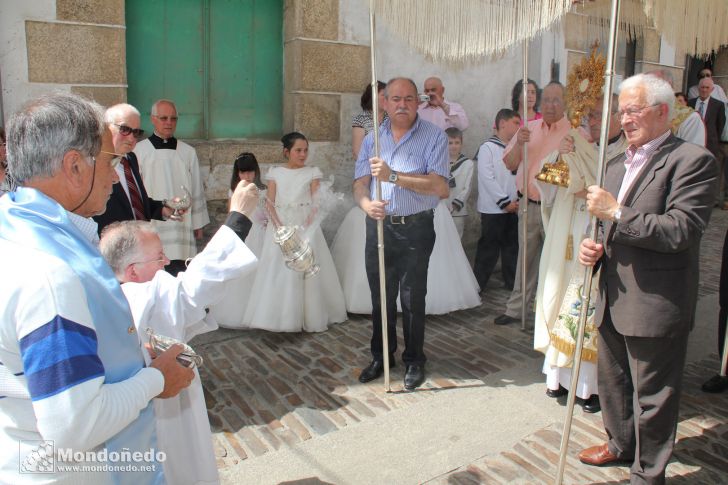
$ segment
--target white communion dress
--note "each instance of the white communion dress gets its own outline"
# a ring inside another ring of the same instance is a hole
[[[327,329],[328,324],[346,321],[347,317],[343,293],[332,258],[322,232],[318,225],[306,228],[303,234],[310,244],[320,271],[314,276],[304,279],[304,274],[286,267],[281,249],[274,241],[275,225],[269,221],[264,237],[257,270],[243,318],[243,326],[279,332],[319,332]],[[282,224],[289,226],[305,226],[314,208],[310,187],[313,181],[322,178],[322,172],[314,166],[292,169],[285,167],[274,167],[267,173],[266,180],[276,182],[275,209]]]
[[[225,285],[223,298],[216,304],[210,308],[210,314],[217,322],[220,327],[235,329],[245,328],[243,319],[252,290],[255,277],[256,269],[253,270],[241,277],[227,281]],[[265,236],[268,219],[264,204],[267,190],[260,190],[260,203],[251,217],[252,226],[248,235],[245,240],[245,244],[257,258],[261,258],[263,242]],[[232,191],[227,195],[232,197]]]
[[[475,307],[481,304],[478,284],[464,250],[454,222],[444,201],[440,201],[435,211],[434,224],[436,235],[435,245],[429,261],[426,302],[426,314],[443,314],[458,310]],[[372,310],[371,298],[364,261],[365,241],[365,212],[356,205],[347,214],[338,230],[332,245],[332,253],[343,289],[346,302],[346,308],[350,313],[370,314]]]

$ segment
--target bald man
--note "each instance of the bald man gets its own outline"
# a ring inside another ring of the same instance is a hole
[[[466,130],[469,125],[468,119],[464,110],[460,104],[444,99],[445,88],[441,80],[436,77],[429,77],[424,84],[424,93],[429,96],[429,101],[424,102],[419,105],[417,113],[421,118],[434,124],[444,130],[451,127],[459,128],[462,131]]]
[[[712,96],[715,86],[711,77],[700,79],[699,86],[699,96],[688,101],[689,106],[693,108],[702,118],[705,125],[706,135],[706,147],[713,155],[716,159],[723,173],[724,182],[724,186],[728,188],[728,172],[723,165],[723,158],[721,146],[721,134],[726,123],[726,108],[725,104]],[[724,202],[725,198],[720,196],[720,187],[717,188],[716,203],[721,206]]]

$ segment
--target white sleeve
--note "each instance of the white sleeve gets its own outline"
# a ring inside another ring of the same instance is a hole
[[[488,198],[499,207],[503,207],[512,201],[510,197],[505,189],[499,185],[495,177],[494,163],[505,163],[500,159],[495,160],[495,155],[485,143],[480,147],[478,155],[478,188],[480,196]]]
[[[683,121],[683,122],[678,129],[676,136],[688,142],[696,144],[705,147],[706,141],[706,133],[705,126],[700,116],[697,112],[694,112]]]
[[[473,171],[473,160],[467,160],[461,164],[458,170],[463,172],[462,183],[456,189],[453,199],[459,201],[464,208],[470,193]],[[455,210],[452,215],[454,215],[461,210]]]
[[[58,265],[33,282],[25,281],[18,297],[15,315],[15,330],[18,341],[18,353],[21,358],[38,430],[43,439],[55,440],[56,446],[72,448],[79,451],[92,449],[116,434],[131,423],[156,395],[164,389],[163,375],[155,369],[143,368],[132,377],[114,384],[106,384],[104,367],[97,353],[96,333],[82,284],[73,272]],[[47,343],[67,352],[54,355],[57,364],[48,366]],[[39,361],[46,361],[43,371],[37,371]],[[26,345],[35,340],[41,345]],[[74,331],[56,331],[60,328]],[[83,356],[82,362],[75,356]]]
[[[151,327],[156,333],[187,342],[196,335],[217,329],[217,325],[212,320],[206,320],[207,308],[221,300],[225,294],[225,288],[228,281],[245,276],[252,271],[257,263],[257,258],[237,235],[228,226],[222,226],[202,251],[192,259],[186,270],[180,273],[176,278],[163,271],[159,271],[149,283],[124,283],[122,288],[129,302],[140,337],[146,341],[146,328]]]
[[[323,178],[323,174],[321,170],[317,167],[311,167],[312,169],[312,180],[321,179]]]

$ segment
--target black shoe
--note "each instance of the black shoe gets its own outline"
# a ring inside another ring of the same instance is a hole
[[[494,319],[494,324],[497,325],[505,325],[519,321],[519,319],[509,316],[505,314],[502,314]]]
[[[703,384],[701,388],[704,392],[713,393],[720,393],[728,389],[728,376],[715,375]]]
[[[413,390],[418,387],[422,385],[425,380],[425,376],[424,365],[413,364],[408,366],[407,367],[404,379],[404,386],[406,390]]]
[[[568,392],[565,388],[560,385],[558,389],[558,390],[547,389],[546,391],[546,395],[551,398],[557,398],[568,394]]]
[[[583,401],[582,406],[584,412],[593,414],[601,411],[600,401],[598,395],[591,395],[588,399]]]
[[[378,360],[374,360],[364,369],[363,369],[359,377],[359,381],[362,383],[366,383],[371,381],[380,377],[383,373],[384,366],[383,361]],[[391,370],[395,365],[395,361],[393,357],[390,357],[389,362],[389,366]]]

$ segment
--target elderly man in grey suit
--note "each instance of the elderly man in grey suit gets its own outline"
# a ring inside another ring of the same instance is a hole
[[[682,374],[685,362],[688,334],[693,326],[698,284],[700,240],[709,220],[718,171],[715,159],[707,150],[674,137],[669,130],[674,100],[671,86],[661,79],[640,74],[625,80],[620,87],[619,115],[629,146],[625,154],[611,160],[607,164],[604,188],[589,186],[587,199],[589,211],[602,222],[602,244],[586,238],[581,244],[579,258],[582,264],[601,267],[596,319],[599,324],[598,385],[608,442],[582,451],[578,456],[582,462],[597,466],[615,462],[631,462],[631,484],[661,484],[665,482],[665,469],[672,453],[677,425]]]

